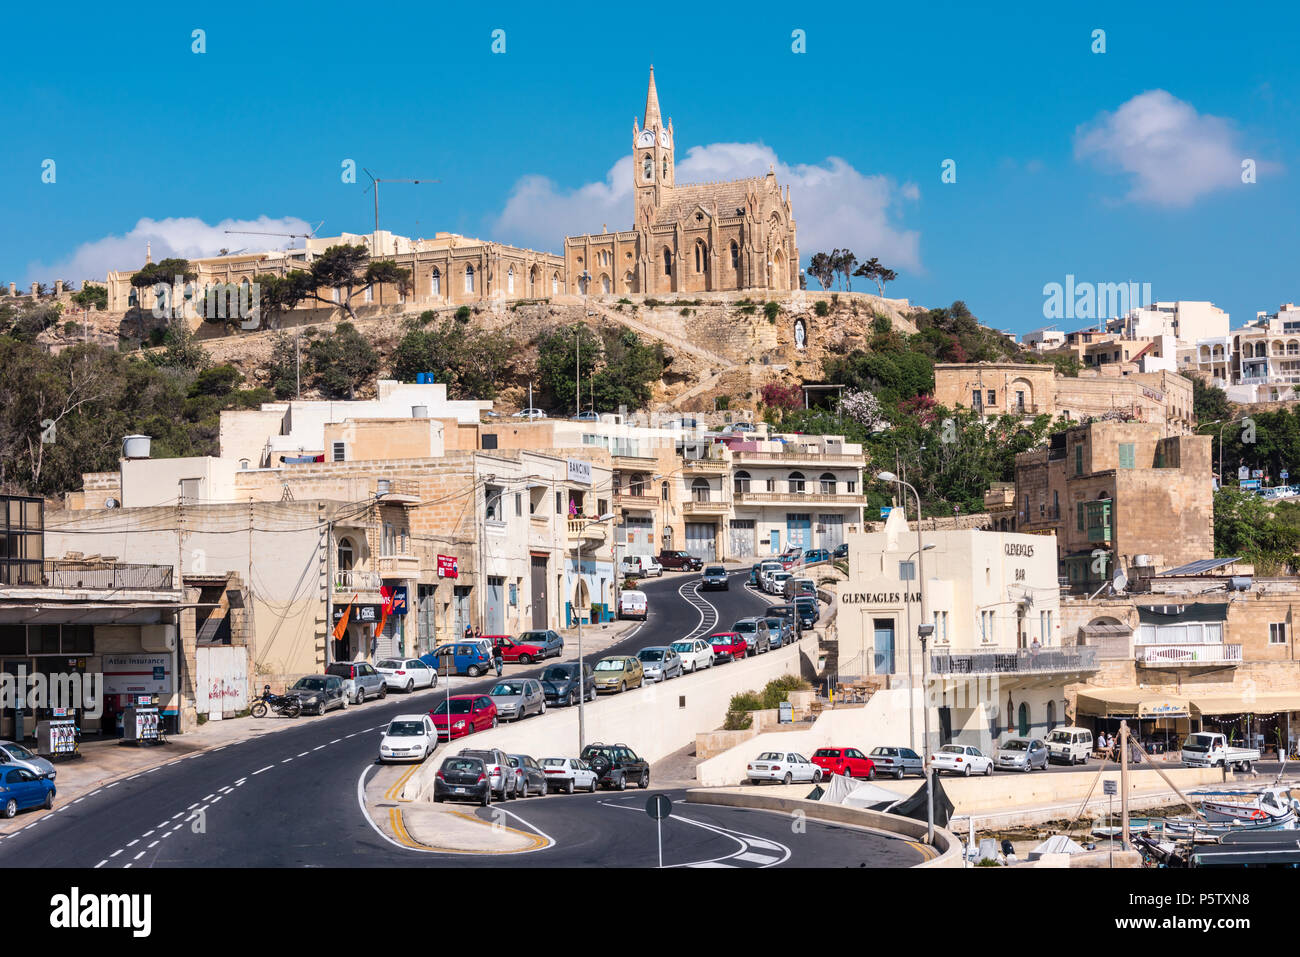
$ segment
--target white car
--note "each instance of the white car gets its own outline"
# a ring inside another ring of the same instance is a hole
[[[770,576],[773,574],[785,571],[782,565],[779,561],[770,560],[772,561],[764,561],[760,566],[758,576],[758,584],[761,590],[768,591]]]
[[[770,573],[767,579],[766,590],[769,594],[782,595],[784,591],[784,582],[793,577],[792,573],[784,571]]]
[[[798,753],[769,751],[762,753],[747,766],[747,777],[750,782],[777,781],[786,784],[797,782],[821,782],[823,770]]]
[[[663,567],[654,556],[642,556],[642,562],[647,577],[662,577],[664,571]]]
[[[542,759],[540,763],[552,790],[572,794],[579,788],[594,793],[598,786],[598,775],[590,768],[586,762],[576,758],[553,757]]]
[[[534,408],[527,408],[515,414],[515,418],[538,419],[542,419],[547,418],[546,413],[542,410]]]
[[[975,747],[955,744],[943,745],[939,751],[931,755],[931,766],[937,775],[942,773],[959,774],[966,776],[973,774],[991,775],[993,770],[993,760]]]
[[[714,656],[711,644],[700,638],[675,641],[671,646],[681,659],[685,673],[691,673],[700,669],[712,667],[714,663]]]
[[[420,659],[382,659],[375,663],[375,670],[383,677],[388,688],[392,690],[401,690],[409,693],[418,688],[432,688],[437,686],[437,670]]]
[[[400,715],[395,717],[384,731],[379,750],[380,762],[408,760],[422,761],[434,751],[439,740],[429,713]]]

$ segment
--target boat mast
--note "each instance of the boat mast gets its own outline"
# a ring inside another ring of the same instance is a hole
[[[1128,771],[1128,760],[1129,750],[1127,721],[1121,721],[1120,729],[1121,765],[1121,778],[1120,782],[1122,827],[1122,845],[1126,850],[1130,848],[1129,788]]]

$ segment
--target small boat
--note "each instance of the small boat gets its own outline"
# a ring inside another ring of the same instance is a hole
[[[1192,796],[1200,797],[1202,808],[1209,822],[1242,825],[1261,825],[1280,827],[1296,822],[1298,802],[1290,797],[1287,788],[1273,786],[1251,790],[1195,791]]]

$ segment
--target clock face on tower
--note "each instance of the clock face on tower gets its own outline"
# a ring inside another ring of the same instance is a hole
[[[653,147],[655,139],[654,132],[650,130],[645,130],[640,133],[637,140],[637,147]]]
[[[660,144],[663,148],[670,149],[671,147],[671,140],[670,135],[667,130],[660,130],[659,137]]]

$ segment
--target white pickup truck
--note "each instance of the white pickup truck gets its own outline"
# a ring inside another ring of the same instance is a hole
[[[1190,767],[1216,767],[1225,766],[1241,770],[1249,770],[1253,763],[1260,760],[1261,755],[1259,749],[1231,747],[1223,734],[1204,732],[1191,734],[1185,741],[1181,753],[1182,762]]]

